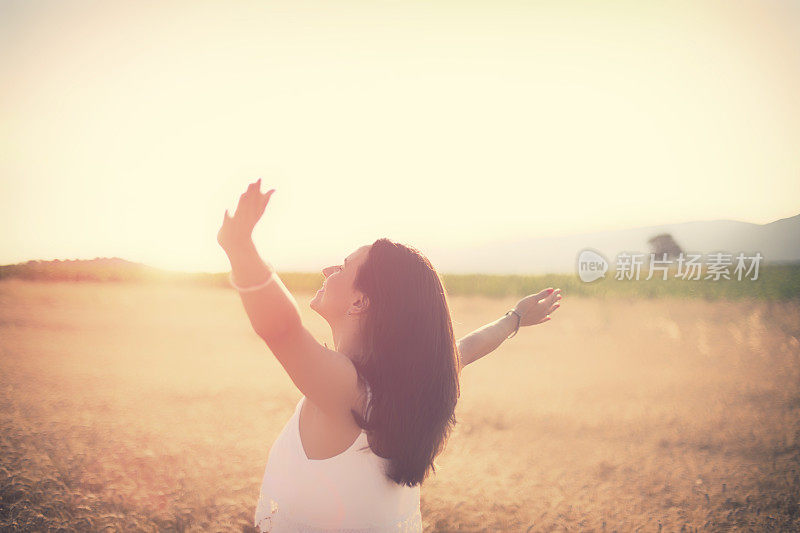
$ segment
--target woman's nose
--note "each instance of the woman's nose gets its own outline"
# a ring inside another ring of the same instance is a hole
[[[324,277],[326,278],[332,273],[333,269],[333,267],[327,267],[322,270]]]

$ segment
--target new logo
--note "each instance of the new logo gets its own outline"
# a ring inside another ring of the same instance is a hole
[[[607,260],[597,251],[588,248],[581,251],[578,256],[577,267],[578,274],[582,282],[591,282],[603,277],[608,270],[609,264]]]

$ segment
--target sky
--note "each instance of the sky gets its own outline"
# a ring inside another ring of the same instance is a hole
[[[225,271],[230,265],[215,239],[226,208],[232,211],[249,182],[262,178],[262,191],[277,189],[253,235],[262,256],[277,268],[311,270],[339,262],[358,247],[383,236],[418,248],[467,245],[697,220],[731,219],[763,224],[800,213],[800,3],[767,1],[702,3],[441,1],[302,2],[84,2],[0,1],[0,265],[36,259],[118,257],[163,268],[188,271]]]

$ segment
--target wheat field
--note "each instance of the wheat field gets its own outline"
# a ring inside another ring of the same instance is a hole
[[[584,298],[565,293],[562,306],[547,324],[524,328],[495,352],[463,370],[457,425],[432,477],[421,488],[425,531],[655,531],[800,530],[800,304],[796,302]],[[301,394],[250,326],[237,294],[229,289],[151,284],[38,282],[11,279],[0,282],[0,529],[44,531],[252,531],[252,519],[269,447],[291,414]],[[518,298],[450,297],[456,335],[461,336],[503,314]],[[295,294],[306,323],[319,340],[331,343],[328,325],[308,307],[311,294]]]

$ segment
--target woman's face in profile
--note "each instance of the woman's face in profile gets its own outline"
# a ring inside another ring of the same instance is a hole
[[[359,300],[360,293],[354,292],[353,285],[356,274],[366,259],[371,245],[365,245],[348,255],[341,264],[325,267],[322,272],[325,277],[323,287],[319,289],[309,304],[311,308],[325,318],[329,323],[338,321],[344,317],[353,304]],[[357,308],[350,311],[356,312]]]

